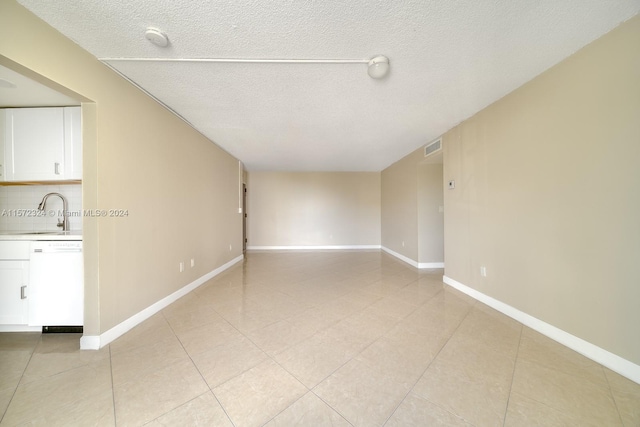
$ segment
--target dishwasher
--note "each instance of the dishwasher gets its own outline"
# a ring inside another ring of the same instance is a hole
[[[79,327],[83,326],[84,300],[84,290],[82,241],[35,241],[31,242],[31,246],[29,262],[29,290],[28,318],[30,326],[43,326],[43,332],[49,332],[49,327]]]

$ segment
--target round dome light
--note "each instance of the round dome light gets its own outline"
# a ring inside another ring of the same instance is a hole
[[[148,27],[145,32],[145,36],[149,41],[157,46],[161,47],[165,47],[170,43],[167,37],[161,30],[152,27]]]
[[[377,56],[369,61],[368,66],[368,73],[370,77],[376,79],[380,79],[384,77],[388,74],[390,65],[389,64],[389,59],[384,56]]]

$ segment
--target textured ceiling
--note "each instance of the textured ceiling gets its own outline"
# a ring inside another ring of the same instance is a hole
[[[240,58],[367,59],[382,53],[390,58],[391,70],[387,77],[378,81],[368,77],[365,64],[266,64],[142,62],[104,61],[186,119],[203,134],[245,163],[248,170],[379,171],[415,150],[638,13],[640,0],[473,0],[445,1],[411,0],[387,2],[366,0],[337,1],[181,0],[69,0],[63,1],[17,0],[27,8],[98,58]],[[169,36],[169,47],[159,48],[145,40],[144,31],[148,26],[158,27]]]

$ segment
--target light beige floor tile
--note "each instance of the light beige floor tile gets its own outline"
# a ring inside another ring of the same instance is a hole
[[[402,345],[386,337],[383,337],[375,342],[355,357],[357,360],[365,362],[372,366],[378,366],[379,369],[388,371],[411,384],[415,383],[420,377],[436,355],[438,350],[437,346],[432,346],[430,342],[423,342],[419,340],[412,341]]]
[[[564,413],[572,417],[587,417],[602,425],[612,426],[621,424],[620,417],[609,388],[596,385],[588,379],[572,375],[552,369],[524,360],[518,359],[513,380],[512,392],[520,394]]]
[[[466,425],[538,425],[640,425],[640,386],[540,335],[441,282],[443,270],[419,271],[382,252],[310,252],[249,253],[244,263],[207,282],[98,352],[78,351],[78,339],[37,333],[0,333],[0,415],[7,410],[1,425],[114,425],[115,416],[121,425],[231,425],[231,419],[238,425],[378,425]],[[210,391],[203,374],[215,389],[216,396]],[[284,367],[269,359],[265,352],[283,363]],[[314,389],[312,393],[298,379]]]
[[[190,309],[187,307],[178,311],[163,312],[164,316],[171,327],[176,334],[182,333],[194,328],[202,326],[206,324],[224,322],[224,320],[211,306],[195,306]]]
[[[416,310],[416,305],[397,299],[389,297],[386,297],[379,300],[365,309],[365,312],[374,313],[399,320],[404,319]]]
[[[232,427],[233,425],[214,396],[210,391],[203,394],[156,419],[152,422],[144,425],[150,427],[168,426],[183,427]]]
[[[0,420],[2,420],[2,418],[13,396],[15,391],[15,387],[11,387],[13,388],[9,388],[1,390],[0,391]]]
[[[154,343],[165,339],[175,335],[173,331],[162,314],[158,313],[146,320],[115,340],[110,345],[112,354],[122,351],[128,350],[136,347]]]
[[[436,331],[441,331],[446,335],[452,335],[470,311],[472,306],[466,302],[445,292],[441,292],[436,295],[426,303],[419,307],[401,322],[411,326],[417,334],[421,328],[424,334],[430,334]]]
[[[338,342],[353,355],[357,354],[394,327],[398,320],[370,311],[353,314],[320,332],[319,335],[329,337]]]
[[[309,307],[300,307],[297,300],[291,296],[276,289],[276,287],[261,287],[259,291],[257,291],[255,295],[251,295],[249,298],[259,304],[260,306],[269,310],[282,310],[280,309],[290,310],[294,308],[302,311]]]
[[[513,370],[514,360],[491,352],[478,352],[470,351],[465,347],[458,346],[450,341],[438,355],[412,390],[415,394],[436,404],[475,425],[500,425],[503,421],[508,399]]]
[[[117,426],[141,425],[156,418],[206,392],[208,387],[191,361],[190,360],[177,363],[149,373],[145,376],[114,386],[114,393],[116,409]]]
[[[19,383],[32,355],[32,350],[0,350],[0,391],[9,388],[14,389]]]
[[[226,302],[220,298],[213,298],[212,303],[215,307],[216,312],[225,319],[237,317],[239,315],[246,315],[252,313],[264,312],[266,310],[257,302],[252,300],[247,297],[247,290],[243,288],[238,289],[234,289],[234,292],[238,292],[238,297]],[[203,298],[211,298],[206,296]]]
[[[210,350],[192,355],[192,359],[199,371],[211,389],[263,362],[268,356],[247,338],[243,337],[240,339],[230,341],[215,347]]]
[[[121,351],[111,356],[113,384],[116,386],[147,375],[148,373],[159,370],[179,362],[189,360],[189,357],[176,337],[170,337],[161,341]]]
[[[400,289],[398,292],[389,296],[391,298],[397,299],[413,305],[422,305],[439,293],[443,291],[443,285],[441,280],[437,281],[425,281],[417,280]]]
[[[470,305],[481,304],[472,297],[446,284],[443,289],[447,297],[452,297],[465,302]]]
[[[253,309],[237,311],[219,312],[223,318],[238,330],[244,333],[263,328],[285,318],[282,314],[261,307]]]
[[[95,363],[67,371],[19,386],[7,410],[3,421],[4,425],[15,425],[29,422],[35,420],[46,420],[53,416],[59,416],[58,408],[65,407],[74,408],[78,414],[95,409],[93,398],[105,404],[104,396],[111,393],[111,375],[109,359],[105,359]]]
[[[356,310],[358,312],[373,304],[381,299],[381,296],[361,290],[365,286],[361,286],[357,289],[353,290],[341,297],[344,301],[349,301]]]
[[[518,357],[520,360],[524,360],[538,364],[557,371],[585,378],[597,385],[604,387],[608,386],[607,380],[601,365],[554,341],[527,327],[524,327]]]
[[[299,319],[310,319],[317,331],[323,330],[333,325],[347,317],[349,314],[331,308],[331,301],[322,305],[309,309],[297,316],[288,319],[286,319],[295,323],[298,323]]]
[[[221,322],[208,323],[177,334],[178,338],[187,352],[191,355],[210,350],[224,343],[241,340],[245,337],[231,325],[225,321]]]
[[[41,332],[12,332],[10,333],[0,333],[0,351],[5,350],[9,350],[13,351],[22,350],[33,351],[39,341],[41,336]]]
[[[640,426],[640,385],[604,367],[605,373],[618,410],[625,427],[634,426]]]
[[[397,409],[385,425],[385,427],[425,426],[440,426],[447,427],[451,426],[472,427],[472,425],[453,414],[427,400],[413,394],[409,394]]]
[[[248,332],[247,337],[251,339],[258,347],[271,356],[281,352],[294,345],[299,343],[308,338],[315,333],[315,328],[307,328],[302,325],[298,325],[286,320],[281,320],[264,328]]]
[[[235,305],[241,303],[246,299],[244,290],[242,286],[225,286],[217,283],[213,283],[208,286],[203,285],[194,291],[197,296],[203,300],[207,301],[210,305],[216,309]]]
[[[274,362],[268,360],[237,377],[217,387],[213,391],[235,426],[261,426],[290,405],[307,392],[307,388]]]
[[[393,295],[396,295],[399,291],[401,289],[408,284],[402,279],[397,281],[381,279],[377,281],[370,284],[363,288],[363,291],[377,295],[381,297],[385,297]]]
[[[51,427],[56,426],[62,427],[73,426],[89,426],[104,427],[115,426],[115,420],[113,404],[113,396],[111,390],[107,390],[97,395],[86,396],[71,404],[63,406],[56,406],[52,407],[45,413],[41,413],[29,421],[28,425],[33,426]]]
[[[349,427],[350,425],[347,421],[311,392],[309,392],[265,425],[265,427],[288,427],[292,426],[335,427]]]
[[[572,414],[554,409],[542,403],[529,398],[518,393],[512,392],[510,397],[504,424],[507,427],[534,426],[545,427],[586,426],[591,426],[596,427],[602,425],[598,421],[582,417],[578,414]]]
[[[285,319],[297,328],[299,328],[309,334],[310,336],[323,330],[338,322],[337,320],[323,316],[315,307],[306,311],[301,314]]]
[[[353,302],[351,298],[340,297],[323,304],[315,307],[307,312],[315,313],[327,319],[332,319],[334,323],[351,315],[360,310],[357,304]]]
[[[399,378],[394,373],[358,360],[351,360],[314,388],[313,392],[355,426],[363,426],[382,425],[392,414],[395,409],[411,389],[412,383],[406,382],[406,378]]]
[[[40,379],[83,366],[96,363],[102,360],[109,358],[109,348],[107,347],[99,350],[91,351],[80,350],[79,346],[80,334],[47,334],[43,335],[32,356],[21,380],[21,384]]]
[[[520,342],[522,330],[522,324],[500,313],[485,306],[486,310],[481,310],[474,306],[456,331],[455,336],[460,337],[464,337],[465,342],[469,342],[471,345],[480,346],[489,350],[497,352],[506,357],[515,357],[518,352],[518,347]]]
[[[351,348],[328,336],[317,334],[308,339],[274,356],[275,360],[285,369],[306,386],[311,388],[320,382],[353,357],[354,354]]]

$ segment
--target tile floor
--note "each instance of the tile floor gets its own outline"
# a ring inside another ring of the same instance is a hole
[[[221,274],[99,351],[78,351],[79,335],[0,334],[0,425],[97,426],[325,426],[503,426],[555,425],[640,426],[640,386],[556,343],[441,283],[442,271],[418,271],[379,251],[356,252],[248,253],[246,261]]]

